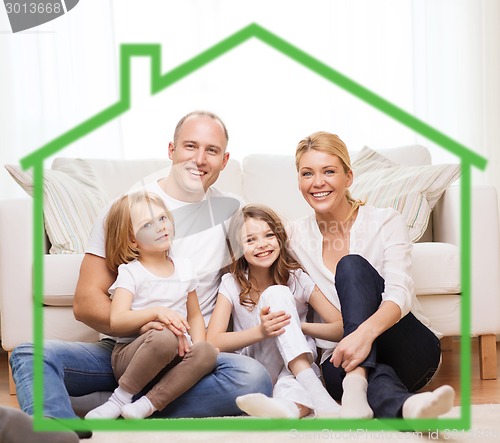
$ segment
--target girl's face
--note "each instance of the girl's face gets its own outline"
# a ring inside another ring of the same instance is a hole
[[[279,256],[280,252],[280,246],[276,236],[269,226],[267,222],[258,219],[250,218],[245,221],[241,231],[241,240],[243,247],[243,254],[248,263],[250,268],[255,267],[269,268],[276,260]]]
[[[329,213],[344,209],[343,205],[348,205],[346,198],[346,193],[348,188],[352,183],[353,176],[352,171],[344,172],[343,164],[339,157],[325,152],[311,150],[304,153],[300,159],[298,174],[299,188],[306,202],[313,208],[315,212],[324,213]]]
[[[131,219],[136,242],[138,249],[142,252],[150,251],[151,252],[163,252],[170,249],[173,232],[173,226],[165,211],[162,207],[152,203],[149,204],[146,203],[134,206],[131,211]]]

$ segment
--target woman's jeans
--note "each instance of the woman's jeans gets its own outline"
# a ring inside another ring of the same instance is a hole
[[[440,340],[410,312],[397,323],[382,334],[374,341],[370,354],[361,365],[368,369],[368,402],[376,417],[401,417],[402,406],[408,397],[426,385],[437,371],[441,359]],[[358,255],[349,255],[342,258],[336,268],[335,284],[339,298],[344,326],[344,337],[356,330],[358,326],[376,312],[382,301],[381,295],[384,290],[385,284],[383,279],[367,260]],[[340,402],[342,395],[342,382],[346,372],[341,368],[337,368],[328,360],[322,364],[323,375],[327,389],[333,398]]]
[[[114,340],[105,339],[97,343],[66,342],[60,341],[46,341],[44,351],[44,416],[56,418],[76,418],[71,403],[70,396],[78,397],[99,391],[113,391],[117,386],[111,365],[111,355],[114,345]],[[272,385],[270,376],[262,365],[254,359],[237,354],[219,353],[215,370],[200,380],[195,386],[172,402],[162,411],[155,413],[154,417],[195,417],[240,415],[241,413],[235,402],[237,396],[258,392],[272,396]],[[11,356],[10,362],[17,391],[17,398],[22,410],[29,414],[33,415],[33,344],[27,343],[16,347]]]

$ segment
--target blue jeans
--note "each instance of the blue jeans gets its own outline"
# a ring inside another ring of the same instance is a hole
[[[440,340],[410,312],[376,339],[368,356],[360,365],[368,369],[368,389],[367,394],[368,402],[376,417],[401,417],[402,406],[408,397],[426,385],[437,371],[441,355]],[[347,255],[340,260],[336,268],[335,285],[339,297],[344,325],[344,337],[356,330],[358,326],[376,312],[382,301],[381,295],[385,287],[384,280],[367,260],[358,255]],[[342,381],[345,376],[345,370],[335,367],[327,360],[322,366],[323,375],[327,389],[333,398],[340,401],[342,394]]]
[[[105,339],[97,343],[89,343],[54,341],[46,341],[44,349],[44,416],[56,418],[77,418],[71,404],[70,396],[79,397],[98,391],[113,391],[117,386],[111,365],[111,353],[114,346],[114,340]],[[269,375],[263,366],[255,360],[238,354],[220,353],[217,358],[217,365],[213,372],[201,379],[195,386],[175,400],[155,416],[174,417],[199,417],[240,415],[241,413],[235,402],[236,396],[257,392],[272,396],[272,383]],[[10,363],[17,391],[17,398],[22,410],[31,415],[33,414],[33,347],[31,343],[25,343],[15,348],[11,356]]]

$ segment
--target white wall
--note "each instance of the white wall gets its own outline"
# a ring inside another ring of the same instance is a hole
[[[123,119],[125,153],[127,157],[165,155],[166,143],[178,119],[185,113],[198,108],[205,108],[219,113],[229,128],[231,154],[240,160],[246,153],[261,151],[291,154],[301,138],[317,130],[329,130],[337,133],[356,151],[365,144],[375,147],[413,143],[415,139],[413,132],[259,41],[253,39],[189,76],[151,100],[142,85],[149,83],[149,70],[145,63],[138,62],[134,74],[134,90],[143,90],[141,105]],[[412,37],[411,1],[396,0],[341,2],[327,0],[304,3],[295,1],[188,1],[179,6],[176,2],[149,1],[150,9],[137,10],[135,1],[123,0],[114,4],[117,42],[156,42],[162,44],[163,72],[175,67],[252,22],[257,23],[337,70],[409,111],[413,110],[413,72],[411,47]]]

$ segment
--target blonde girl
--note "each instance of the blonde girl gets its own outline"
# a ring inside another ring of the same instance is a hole
[[[262,363],[270,373],[274,386],[272,399],[262,394],[250,394],[238,397],[236,401],[239,408],[251,416],[299,418],[314,412],[317,416],[338,416],[340,407],[327,393],[318,377],[317,366],[313,363],[316,357],[315,341],[303,334],[328,339],[338,339],[342,333],[342,324],[339,311],[330,304],[287,250],[287,235],[280,219],[274,211],[267,207],[259,205],[246,205],[232,218],[228,231],[232,260],[229,273],[223,276],[216,305],[208,327],[207,340],[222,351],[237,352],[253,357]],[[305,323],[309,304],[319,313],[327,323],[321,324]],[[233,332],[226,332],[231,316],[233,320]]]
[[[113,333],[119,336],[112,354],[112,367],[118,382],[118,387],[106,403],[88,413],[85,418],[144,418],[165,407],[215,368],[217,351],[205,341],[205,326],[198,302],[196,288],[198,281],[189,261],[180,259],[173,260],[169,253],[174,232],[173,218],[161,198],[154,194],[140,192],[124,196],[113,204],[105,221],[106,237],[106,262],[111,270],[118,273],[117,279],[109,290],[112,300],[110,324]],[[158,381],[148,392],[133,403],[133,396],[139,394],[155,377]],[[141,335],[135,333],[141,330]]]

